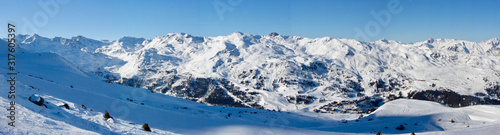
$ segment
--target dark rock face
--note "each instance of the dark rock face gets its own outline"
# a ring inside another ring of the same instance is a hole
[[[86,110],[87,108],[85,105],[81,104],[80,107],[81,108]]]
[[[275,32],[273,32],[268,35],[273,37],[275,36],[278,36],[279,34]]]
[[[315,110],[315,112],[328,113],[357,113],[355,114],[364,113],[370,113],[374,111],[383,104],[384,99],[378,96],[370,97],[366,96],[358,100],[344,101],[337,102],[337,101],[332,102],[326,105],[322,106],[318,109]]]
[[[308,65],[307,65],[302,64],[301,66],[301,70],[310,71],[316,74],[321,75],[327,73],[328,73],[328,69],[325,64],[319,61],[315,61],[317,62],[313,62]]]
[[[249,92],[241,90],[231,82],[224,79],[200,78],[196,78],[177,76],[176,76],[163,80],[148,80],[146,81],[135,78],[122,78],[118,83],[125,85],[136,87],[144,86],[144,85],[153,81],[157,81],[156,85],[149,88],[151,90],[155,87],[161,86],[164,87],[156,92],[169,94],[178,97],[207,104],[214,105],[237,107],[248,107],[252,108],[263,109],[264,108],[256,103],[261,100],[257,92]],[[175,82],[181,85],[174,85]]]
[[[39,106],[45,106],[46,108],[45,102],[43,98],[37,95],[33,95],[29,97],[29,101]]]
[[[172,87],[170,90],[173,93],[175,93],[179,95],[183,95],[183,97],[187,97],[191,98],[196,99],[200,98],[207,94],[207,93],[212,86],[217,85],[215,81],[213,80],[205,78],[197,78],[193,79],[188,79],[186,83],[185,81],[185,85],[181,85]],[[216,89],[217,93],[220,93],[220,90]]]
[[[294,96],[287,96],[286,99],[289,103],[298,104],[310,104],[314,102],[316,98],[314,96],[304,95],[298,95]]]
[[[450,90],[425,90],[427,91],[412,92],[408,93],[408,98],[413,99],[425,100],[430,101],[438,102],[451,107],[461,107],[480,104],[499,104],[500,102],[499,100],[493,99],[487,98],[489,97],[481,98],[477,97],[468,95],[461,95],[457,93]]]
[[[489,96],[498,98],[499,100],[500,98],[500,85],[499,85],[496,83],[490,83],[488,84],[489,86],[490,87],[485,89],[485,90]]]
[[[140,87],[141,85],[141,81],[140,79],[132,78],[124,78],[120,79],[120,84],[121,84],[134,87]]]
[[[252,87],[252,88],[262,90],[264,87],[264,79],[266,79],[266,77],[262,76],[260,70],[256,69],[251,69],[247,71],[242,71],[237,77],[239,78],[237,79],[243,80],[239,83],[241,84]]]
[[[403,84],[401,84],[402,80],[398,80],[397,78],[391,78],[386,81],[380,79],[376,81],[369,83],[369,86],[375,88],[375,92],[379,93],[381,92],[385,92],[398,91],[401,89],[399,88],[404,88]]]
[[[62,107],[63,107],[69,110],[70,110],[70,109],[69,105],[65,103],[66,104],[59,106]]]
[[[212,91],[209,95],[208,94],[204,101],[202,101],[202,102],[210,104],[222,105],[236,107],[249,107],[244,105],[241,102],[237,101],[231,97],[225,92],[228,92],[224,90],[219,87],[218,87],[212,90]]]

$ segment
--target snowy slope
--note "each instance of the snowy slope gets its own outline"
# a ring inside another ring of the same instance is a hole
[[[155,134],[174,134],[178,133],[189,134],[206,133],[206,134],[267,128],[275,130],[284,130],[284,133],[291,132],[303,133],[310,132],[306,129],[298,129],[282,126],[284,122],[274,120],[281,115],[288,115],[293,123],[316,123],[321,119],[308,120],[297,115],[272,112],[271,111],[240,108],[230,108],[214,106],[209,106],[191,101],[159,94],[153,93],[145,89],[129,87],[121,85],[105,83],[103,78],[74,68],[58,55],[51,53],[35,53],[22,50],[17,56],[19,74],[18,75],[16,99],[18,111],[17,128],[12,128],[3,123],[0,132],[7,134],[51,134],[77,133],[88,134],[96,133],[103,134],[148,134],[141,129],[142,123],[148,123]],[[44,98],[46,106],[38,106],[27,100],[34,95]],[[107,110],[115,119],[111,121],[105,121],[102,114]],[[7,93],[2,93],[1,98],[2,106],[7,108]],[[0,68],[2,75],[0,79],[6,80],[7,67],[5,65]],[[4,81],[1,85],[2,91],[6,91],[8,83]],[[67,103],[70,109],[59,107]],[[7,116],[6,111],[2,111],[3,115]],[[84,105],[86,109],[79,106]],[[7,121],[6,117],[1,118]],[[322,131],[314,131],[320,133]]]
[[[382,106],[376,111],[370,115],[360,119],[357,121],[349,121],[343,124],[318,128],[320,130],[325,130],[339,132],[364,133],[368,132],[375,133],[379,131],[384,134],[405,134],[409,132],[414,132],[418,135],[420,131],[426,134],[497,134],[498,132],[500,117],[499,113],[500,109],[499,105],[481,105],[458,108],[452,108],[433,102],[417,100],[399,99],[387,103]],[[405,126],[404,130],[398,130],[395,128],[401,125]]]
[[[322,38],[312,39],[293,36],[271,35],[253,35],[236,32],[228,36],[210,37],[198,37],[182,33],[173,33],[151,39],[125,37],[116,41],[98,41],[79,36],[68,39],[60,38],[47,38],[36,35],[20,35],[17,40],[23,48],[35,52],[52,52],[72,63],[78,69],[106,78],[108,82],[118,83],[130,86],[148,89],[152,91],[211,105],[233,106],[295,111],[304,110],[312,111],[336,102],[356,102],[367,98],[377,101],[386,101],[390,96],[407,97],[409,92],[428,90],[451,90],[461,95],[484,95],[480,98],[499,99],[500,69],[498,65],[500,61],[500,40],[495,38],[487,41],[475,42],[451,39],[432,39],[415,43],[404,43],[384,39],[369,43],[348,39]],[[376,108],[379,105],[370,105]],[[366,107],[362,112],[367,112]]]
[[[4,124],[0,125],[0,134],[150,134],[141,129],[142,123],[148,123],[153,130],[152,134],[350,134],[354,133],[369,134],[379,130],[386,134],[395,134],[402,133],[406,134],[410,132],[436,134],[468,134],[472,133],[495,134],[500,124],[500,107],[491,105],[475,106],[460,108],[450,108],[437,103],[413,100],[395,100],[385,104],[372,114],[358,120],[359,114],[330,114],[298,111],[292,112],[261,110],[257,109],[210,106],[191,101],[151,92],[146,89],[129,87],[121,85],[106,83],[106,79],[97,75],[81,70],[57,54],[33,52],[21,49],[17,55],[18,69],[16,99],[17,116],[16,129]],[[0,97],[0,105],[3,109],[8,107],[7,92],[1,92]],[[29,101],[29,97],[41,97],[45,99],[45,106],[39,106]],[[7,65],[0,65],[1,80],[7,80]],[[412,124],[413,122],[419,123],[401,131],[394,128],[403,123]],[[113,120],[105,121],[102,116],[106,110],[113,116]],[[7,91],[8,82],[2,81],[0,87],[1,91]],[[6,55],[0,55],[0,59],[5,63]],[[7,116],[8,111],[1,111],[1,116]],[[5,42],[0,40],[0,46],[5,47]],[[68,104],[68,110],[60,106]],[[6,117],[0,117],[4,121],[8,121]],[[453,118],[455,123],[447,122]],[[84,110],[81,105],[86,106]]]
[[[17,56],[19,76],[18,77],[16,99],[19,114],[17,118],[21,120],[16,122],[17,128],[11,128],[3,123],[1,133],[27,134],[28,133],[43,134],[56,133],[60,134],[69,133],[76,133],[89,134],[93,133],[108,134],[147,134],[139,128],[146,122],[152,127],[153,133],[162,134],[174,134],[165,129],[182,133],[201,132],[211,127],[221,127],[240,123],[250,126],[267,125],[259,120],[266,120],[272,115],[252,116],[249,111],[267,114],[267,110],[237,109],[218,107],[211,107],[194,102],[158,94],[152,93],[144,89],[135,88],[114,84],[103,83],[104,78],[93,75],[89,73],[85,73],[73,68],[57,55],[52,53],[34,53],[25,51]],[[47,107],[36,105],[28,101],[28,97],[37,95],[45,99]],[[240,111],[248,111],[242,116],[250,118],[238,118],[226,119],[228,112],[236,114]],[[111,121],[104,121],[102,116],[106,109],[117,119]],[[1,79],[6,80],[7,66],[1,66],[2,75]],[[2,93],[1,100],[3,107],[7,108],[6,93]],[[2,91],[6,91],[7,82],[2,81]],[[65,109],[59,106],[67,103],[70,109]],[[5,111],[1,111],[3,115],[7,115]],[[87,109],[81,108],[82,103]],[[255,121],[248,121],[251,117]],[[224,113],[217,112],[222,109]],[[7,121],[6,117],[1,118]],[[158,129],[159,126],[164,130]]]

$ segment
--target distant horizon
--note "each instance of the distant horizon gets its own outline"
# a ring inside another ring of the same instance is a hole
[[[270,35],[268,34],[262,34],[264,35],[246,33],[244,32],[237,31],[226,35],[210,36],[195,35],[188,33],[183,32],[175,33],[167,33],[163,35],[159,35],[154,37],[145,37],[127,36],[123,36],[117,39],[97,39],[83,35],[76,35],[67,37],[57,36],[46,36],[39,34],[36,33],[32,34],[18,34],[16,35],[21,35],[30,36],[37,35],[41,37],[52,39],[58,37],[62,38],[69,39],[80,36],[91,39],[101,41],[115,41],[125,37],[140,38],[149,39],[153,39],[157,37],[160,37],[165,36],[171,34],[186,34],[197,37],[211,37],[228,36],[234,33],[240,32],[240,33],[252,35],[261,36]],[[496,39],[500,40],[500,38],[495,37],[488,39],[480,41],[473,41],[461,39],[447,38],[435,38],[431,37],[424,40],[413,42],[405,42],[397,40],[391,39],[383,38],[368,42],[366,43],[375,42],[381,40],[386,40],[397,41],[403,43],[409,44],[418,42],[422,42],[431,39],[444,39],[459,40],[473,42],[482,42],[491,40]],[[291,36],[307,38],[312,39],[331,38],[336,39],[350,39],[362,42],[367,42],[365,41],[361,41],[356,39],[350,38],[343,38],[327,37],[329,36],[313,38],[291,35],[283,35],[279,33],[278,32],[279,35],[284,36]]]

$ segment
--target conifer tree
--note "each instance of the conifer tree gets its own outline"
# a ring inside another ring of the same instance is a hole
[[[106,109],[104,116],[104,117],[106,121],[110,118],[112,118],[108,112],[107,111]]]
[[[148,124],[146,122],[142,127],[144,131],[146,131],[151,132],[151,130]]]

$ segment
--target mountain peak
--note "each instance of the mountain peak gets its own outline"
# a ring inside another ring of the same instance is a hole
[[[274,37],[280,35],[276,32],[273,32],[269,34],[269,36]]]
[[[237,35],[241,35],[245,34],[239,31],[235,31],[237,32],[233,32],[231,35],[235,34]]]
[[[30,39],[34,39],[32,40],[43,38],[41,36],[35,33],[36,34],[30,35],[29,35],[25,38]]]
[[[79,36],[73,37],[71,39],[79,41],[82,40],[87,39],[89,39],[81,35],[77,35]]]
[[[186,38],[190,37],[190,35],[182,32],[180,33],[169,33],[166,35],[162,37],[186,37]]]
[[[426,40],[426,43],[431,43],[435,42],[435,39],[431,38],[430,38]]]
[[[500,45],[500,39],[496,38],[493,38],[487,41],[487,42],[491,43],[493,46],[494,47],[498,47],[496,46]]]
[[[22,41],[33,42],[41,40],[45,40],[49,38],[47,38],[43,37],[37,34],[32,34],[34,35],[27,35],[24,37],[20,36],[19,38],[25,38],[20,41]]]
[[[389,41],[387,39],[383,38],[377,41],[387,43],[389,43]]]
[[[133,40],[136,40],[141,39],[139,40],[144,40],[144,38],[140,37],[142,38],[133,37],[129,36],[125,36],[121,38],[117,41]]]
[[[494,42],[500,42],[500,39],[496,38],[493,38],[487,41]]]

